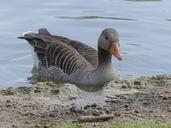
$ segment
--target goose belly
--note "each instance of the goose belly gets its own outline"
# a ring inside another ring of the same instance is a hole
[[[86,72],[78,73],[77,71],[77,74],[74,74],[74,78],[72,79],[74,84],[79,88],[85,91],[91,92],[95,92],[101,90],[103,86],[104,85],[101,85],[97,84],[96,78],[93,74],[92,76],[92,73],[84,73]]]

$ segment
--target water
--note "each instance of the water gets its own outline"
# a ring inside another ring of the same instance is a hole
[[[30,71],[31,71],[33,64],[30,46],[25,42],[27,41],[17,39],[16,37],[21,36],[22,32],[29,31],[27,30],[37,32],[37,28],[46,27],[51,33],[66,36],[73,39],[77,39],[88,44],[93,47],[96,48],[98,36],[104,28],[109,27],[116,28],[120,33],[120,40],[122,52],[124,53],[124,60],[120,62],[113,58],[113,64],[114,66],[122,77],[132,77],[162,74],[171,74],[171,8],[171,0],[102,0],[69,0],[71,1],[63,0],[50,0],[46,1],[38,0],[13,0],[11,1],[1,1],[0,4],[0,77],[0,87],[19,86],[28,84],[27,78],[31,75]]]

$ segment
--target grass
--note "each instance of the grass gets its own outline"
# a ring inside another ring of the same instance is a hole
[[[38,125],[33,128],[171,128],[171,123],[159,123],[149,122],[147,123],[118,123],[108,124],[104,124],[100,123],[100,124],[93,123],[89,123],[75,124],[62,124],[46,125]]]

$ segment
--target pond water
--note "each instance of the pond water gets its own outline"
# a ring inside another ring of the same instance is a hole
[[[33,66],[32,56],[30,46],[26,41],[17,39],[18,36],[21,36],[22,32],[29,31],[37,32],[38,28],[45,27],[53,34],[66,36],[70,38],[79,40],[86,43],[96,49],[98,36],[104,28],[109,27],[116,28],[120,33],[120,37],[121,49],[124,55],[124,60],[120,62],[113,57],[113,65],[118,71],[121,77],[133,77],[154,75],[161,74],[171,74],[171,0],[81,0],[47,0],[49,1],[41,0],[13,0],[11,1],[1,1],[0,4],[0,77],[0,87],[19,86],[28,84],[27,78],[31,76],[31,70]]]

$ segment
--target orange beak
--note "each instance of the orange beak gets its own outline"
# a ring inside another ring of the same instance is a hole
[[[120,47],[119,42],[113,42],[111,48],[110,47],[110,51],[118,60],[122,60],[122,55],[120,51]]]

